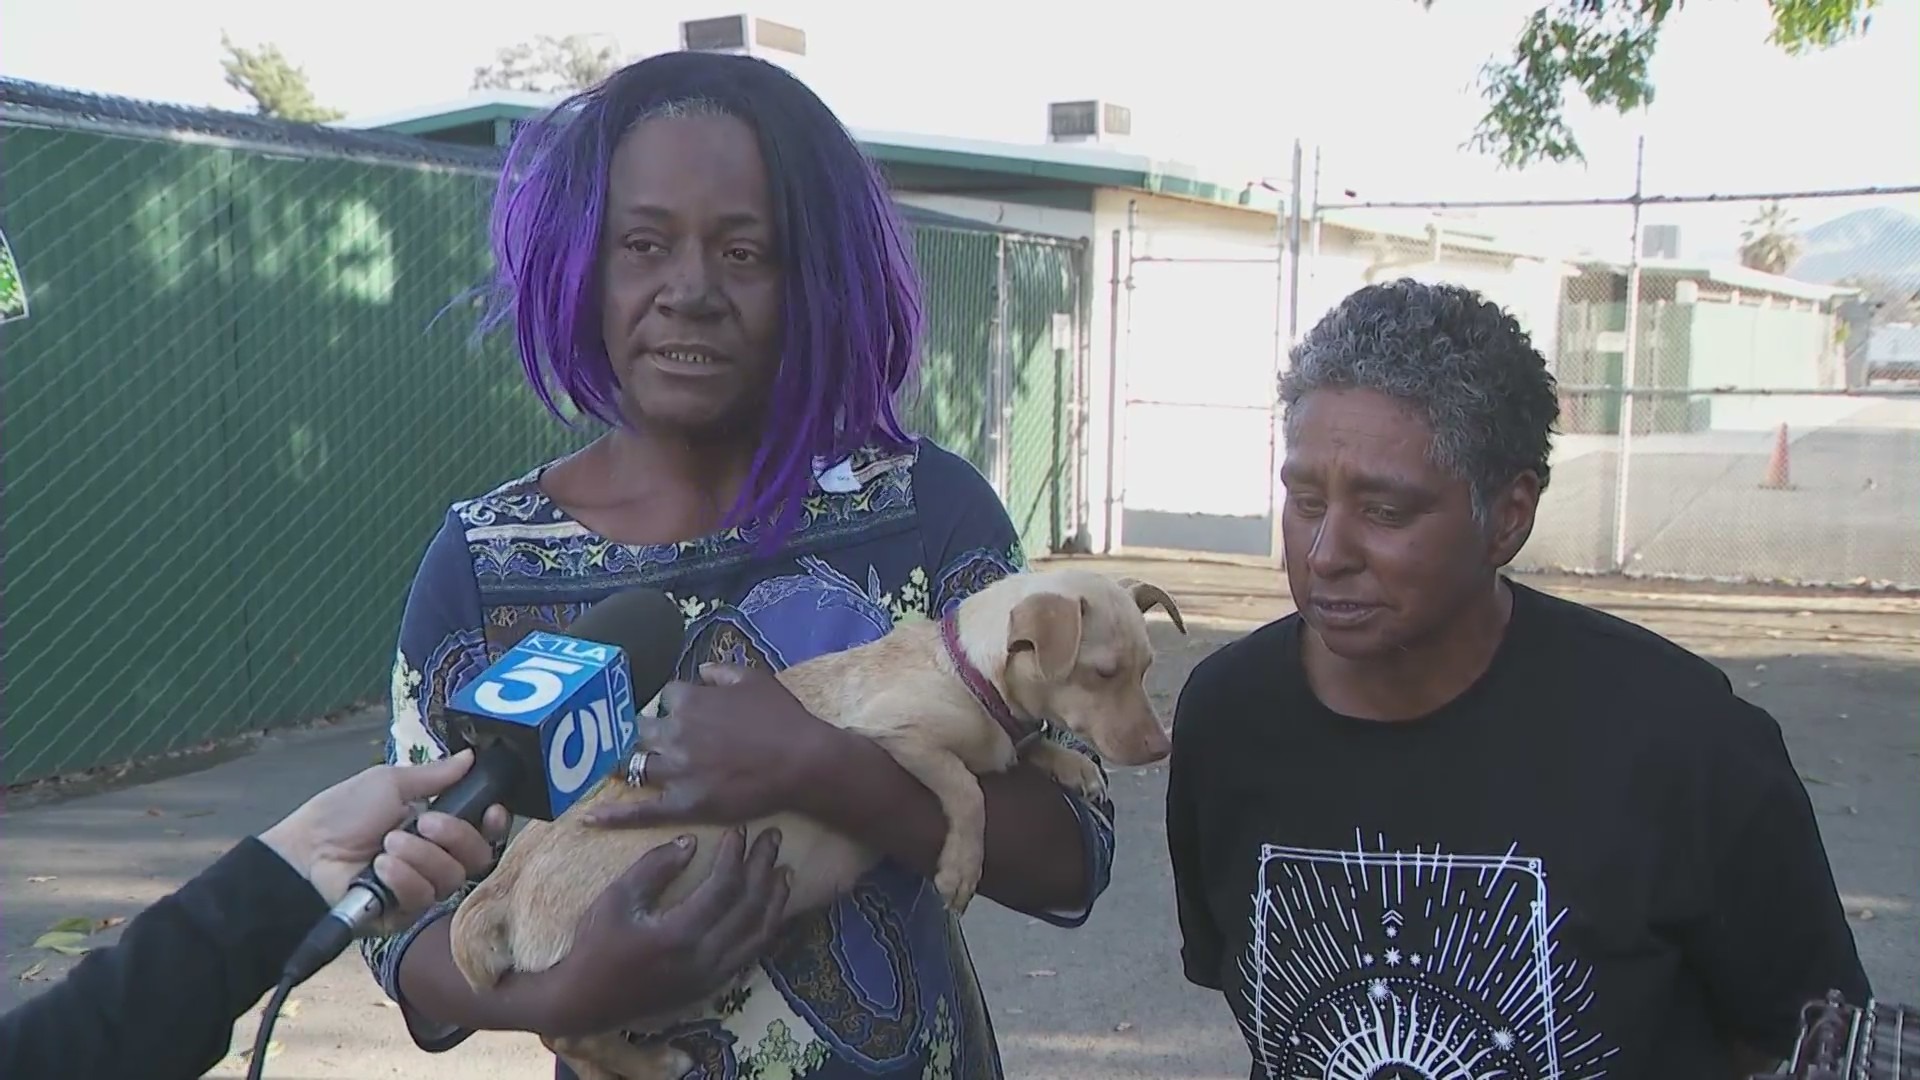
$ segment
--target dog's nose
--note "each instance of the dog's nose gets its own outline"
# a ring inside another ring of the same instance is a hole
[[[1169,737],[1156,720],[1135,726],[1128,730],[1123,737],[1113,743],[1113,753],[1109,755],[1114,764],[1129,767],[1146,766],[1168,757],[1172,748]]]
[[[1157,762],[1169,756],[1171,749],[1170,738],[1157,722],[1149,728],[1142,741],[1143,763]]]

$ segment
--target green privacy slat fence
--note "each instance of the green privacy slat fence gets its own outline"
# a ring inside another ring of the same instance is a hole
[[[1082,333],[1084,245],[1055,240],[993,232],[920,228],[916,234],[916,251],[930,305],[928,338],[918,388],[908,396],[902,421],[967,457],[1000,490],[1030,555],[1057,550],[1079,523],[1074,492],[1070,433],[1076,413],[1074,388]]]
[[[489,267],[482,222],[493,179],[485,171],[278,154],[83,131],[4,126],[0,170],[0,221],[24,280],[29,315],[0,326],[0,398],[5,404],[0,550],[5,550],[4,713],[0,713],[0,781],[9,784],[175,750],[241,732],[310,718],[381,696],[409,576],[446,503],[505,480],[592,437],[554,422],[525,388],[504,337],[474,346],[471,292]],[[910,425],[964,454],[1000,485],[1031,552],[1046,551],[1078,523],[1065,469],[1073,352],[1057,358],[1047,337],[1053,312],[1076,313],[1080,248],[987,232],[920,225],[915,229],[932,322],[924,375],[905,407]]]

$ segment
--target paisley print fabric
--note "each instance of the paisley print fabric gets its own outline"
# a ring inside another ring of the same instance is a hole
[[[389,761],[420,763],[447,753],[443,711],[450,695],[530,630],[564,630],[585,607],[620,589],[643,586],[663,590],[680,604],[689,630],[680,673],[712,660],[782,667],[877,639],[904,621],[937,617],[971,593],[1025,566],[1014,528],[992,488],[968,462],[923,439],[906,453],[865,452],[821,472],[799,527],[776,560],[751,560],[754,535],[743,528],[673,545],[626,545],[595,535],[544,497],[537,483],[546,467],[451,509],[423,558],[406,606],[393,673]],[[959,924],[925,879],[887,861],[830,909],[795,920],[762,962],[765,977],[717,1004],[720,1018],[662,1034],[698,1061],[697,1080],[850,1080],[856,1078],[964,1080],[1002,1076],[994,1034]],[[400,936],[363,943],[363,954],[386,992],[399,1003],[416,1044],[435,1053],[458,1045],[469,1032],[437,1026],[408,1007],[396,984],[400,958],[419,930],[458,905],[456,896]],[[1113,849],[1112,807],[1062,792],[1083,826],[1083,847],[1096,897],[1106,888]],[[1034,912],[1058,926],[1077,927],[1089,912]],[[1089,757],[1092,749],[1065,733],[1052,734]]]

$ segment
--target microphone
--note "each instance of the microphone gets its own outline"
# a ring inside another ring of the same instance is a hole
[[[647,702],[672,679],[683,644],[685,625],[679,606],[658,590],[636,589],[616,593],[590,608],[563,633],[531,632],[453,696],[448,705],[447,731],[476,752],[468,772],[427,807],[479,826],[488,807],[499,803],[515,816],[552,821],[599,782],[631,745],[635,729],[635,691]],[[367,867],[297,949],[283,971],[283,983],[297,986],[342,952],[351,941],[396,904],[395,896]]]

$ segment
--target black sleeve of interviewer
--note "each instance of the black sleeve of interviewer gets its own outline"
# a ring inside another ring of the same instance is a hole
[[[0,1077],[72,1080],[186,1080],[202,1076],[229,1053],[234,1022],[277,983],[283,963],[327,909],[319,894],[280,857],[254,837],[246,839],[195,878],[130,921],[116,945],[87,954],[60,983],[0,1017]]]

